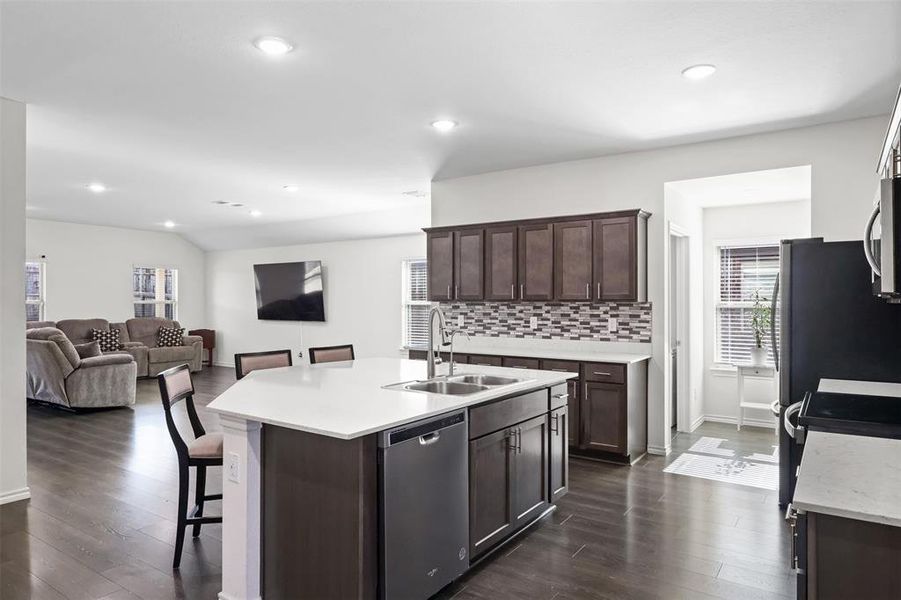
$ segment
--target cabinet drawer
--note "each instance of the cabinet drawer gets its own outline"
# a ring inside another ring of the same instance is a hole
[[[504,367],[524,369],[539,369],[540,365],[540,360],[535,358],[519,357],[502,357],[502,366]]]
[[[540,368],[544,370],[575,373],[580,374],[580,363],[572,361],[555,360],[547,359],[542,359],[540,362],[541,366]]]
[[[569,390],[570,386],[567,384],[560,384],[551,388],[549,409],[553,410],[567,405],[570,397]]]
[[[492,366],[502,366],[502,357],[498,356],[484,355],[470,354],[469,357],[468,363],[473,365]]]
[[[538,416],[548,412],[549,400],[548,389],[541,390],[471,408],[469,414],[469,438],[474,439]]]
[[[601,363],[583,363],[584,372],[583,377],[585,381],[589,381],[613,383],[624,383],[626,366],[621,364]]]

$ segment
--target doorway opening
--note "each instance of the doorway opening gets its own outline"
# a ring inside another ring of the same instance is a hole
[[[690,390],[689,382],[690,344],[689,330],[690,284],[690,237],[687,231],[671,222],[669,234],[669,300],[670,306],[668,359],[670,363],[671,386],[670,403],[670,439],[676,435],[678,431],[685,431],[691,424],[686,422]]]

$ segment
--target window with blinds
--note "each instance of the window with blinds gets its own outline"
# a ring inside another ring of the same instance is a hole
[[[421,348],[427,346],[428,317],[431,305],[427,298],[427,262],[425,258],[406,259],[402,263],[402,334],[403,344],[405,348],[417,347]]]
[[[163,267],[133,267],[133,300],[135,317],[160,317],[170,319],[177,319],[177,270]]]
[[[28,261],[25,265],[26,303],[26,322],[39,321],[44,320],[45,290],[44,263],[40,261]]]
[[[730,364],[750,362],[750,350],[757,344],[750,324],[754,295],[758,291],[768,309],[772,300],[774,287],[779,271],[779,244],[749,246],[724,246],[719,248],[720,285],[717,308],[716,357],[717,362]],[[773,365],[773,352],[769,330],[764,335],[764,343],[767,349],[767,363]],[[779,332],[778,310],[775,315],[771,315],[777,336]]]

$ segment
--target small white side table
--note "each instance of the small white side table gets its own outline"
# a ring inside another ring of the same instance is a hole
[[[769,412],[771,409],[771,403],[765,402],[752,402],[746,401],[744,396],[745,386],[745,378],[748,377],[758,379],[771,379],[773,382],[773,389],[774,399],[778,397],[776,386],[776,372],[774,366],[756,366],[748,364],[735,364],[737,371],[737,386],[739,405],[737,424],[737,428],[740,432],[744,419],[744,409],[754,409],[763,410]]]

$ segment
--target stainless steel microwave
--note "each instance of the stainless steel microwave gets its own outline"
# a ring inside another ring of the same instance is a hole
[[[868,221],[864,237],[864,248],[867,259],[873,271],[874,293],[888,301],[901,303],[901,88],[898,94],[878,164],[877,170],[882,177],[873,211]]]

